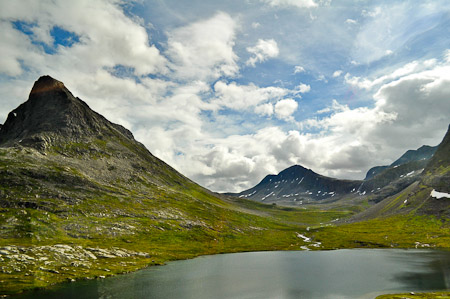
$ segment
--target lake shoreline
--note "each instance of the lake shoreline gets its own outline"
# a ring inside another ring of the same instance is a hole
[[[251,255],[284,253],[291,252],[297,252],[305,254],[313,254],[331,252],[336,252],[340,254],[348,252],[357,252],[362,253],[366,252],[370,250],[372,253],[383,252],[390,252],[394,253],[399,252],[424,253],[428,252],[433,251],[444,253],[448,253],[448,250],[432,249],[401,248],[378,248],[374,249],[360,248],[353,248],[349,249],[345,248],[344,249],[318,250],[311,251],[295,250],[259,251],[230,252],[225,252],[217,254],[210,255],[208,254],[204,255],[200,255],[187,259],[166,261],[164,264],[153,265],[141,268],[134,272],[136,275],[136,272],[145,271],[151,268],[155,268],[154,266],[170,265],[174,262],[183,262],[196,260],[205,258],[207,260],[216,257],[223,256],[227,258],[226,256],[251,254]],[[54,285],[40,289],[31,290],[21,293],[18,297],[36,294],[43,291],[49,291],[63,287],[67,287],[67,285],[71,283],[61,284],[62,283]],[[115,274],[105,278],[110,279],[108,278],[116,277],[123,276],[128,274],[126,273]],[[97,279],[99,281],[104,281],[105,276]],[[86,279],[83,281],[87,281],[90,279]],[[134,273],[127,273],[132,274]]]
[[[132,272],[156,265],[161,265],[171,261],[184,260],[202,256],[243,252],[298,251],[306,247],[313,251],[348,249],[405,249],[428,248],[445,251],[450,251],[450,232],[449,223],[432,217],[416,216],[402,216],[334,226],[316,226],[304,227],[291,225],[280,228],[271,228],[260,230],[255,230],[251,233],[237,233],[233,235],[218,236],[216,233],[206,238],[198,231],[191,229],[188,235],[174,235],[176,231],[163,231],[160,236],[167,239],[152,240],[147,236],[137,236],[132,240],[91,240],[66,243],[61,240],[57,243],[29,246],[29,244],[13,245],[25,249],[39,247],[48,248],[39,256],[31,254],[10,254],[18,258],[19,266],[26,266],[25,270],[17,268],[10,258],[0,261],[3,271],[0,275],[1,287],[0,294],[11,295],[27,290],[50,288],[61,283],[107,277]],[[61,251],[61,247],[69,247],[65,253],[67,258],[63,259],[58,255]],[[10,262],[10,273],[5,273],[4,267]],[[7,240],[3,240],[3,249],[7,246]],[[95,259],[88,258],[90,254],[96,255]],[[42,257],[48,257],[48,261],[41,261]],[[54,247],[59,244],[60,248],[56,252]],[[313,245],[321,242],[320,248]],[[26,255],[36,260],[27,260]],[[103,244],[109,244],[106,249]],[[85,259],[78,259],[82,255]]]

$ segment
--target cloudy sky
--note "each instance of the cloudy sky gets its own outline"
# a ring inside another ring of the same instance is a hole
[[[408,149],[415,149],[424,144],[435,145],[441,141],[450,122],[450,1],[270,0],[139,0],[133,1],[111,0],[100,1],[86,0],[0,0],[0,123],[5,122],[8,112],[26,100],[34,81],[41,75],[48,74],[63,82],[73,93],[109,119],[126,127],[155,155],[198,183],[214,191],[240,191],[253,186],[267,174],[276,173],[293,164],[300,164],[321,174],[342,178],[361,179],[371,166],[389,164]]]

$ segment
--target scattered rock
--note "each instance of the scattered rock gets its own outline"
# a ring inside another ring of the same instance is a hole
[[[117,258],[144,257],[150,257],[149,253],[132,251],[122,248],[114,247],[109,249],[103,248],[84,248],[81,246],[74,246],[63,244],[55,244],[57,245],[35,246],[5,246],[0,248],[0,259],[1,263],[0,272],[8,274],[25,272],[29,269],[36,269],[55,274],[59,274],[60,269],[67,271],[71,269],[67,265],[78,268],[91,269],[94,261],[100,258],[112,259]],[[104,269],[107,273],[112,270]],[[76,271],[76,269],[71,270]]]

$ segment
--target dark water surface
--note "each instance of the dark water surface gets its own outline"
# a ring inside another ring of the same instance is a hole
[[[165,266],[153,267],[132,273],[104,279],[63,284],[50,290],[32,292],[18,298],[178,298],[213,299],[234,298],[373,298],[378,294],[393,292],[440,290],[450,289],[450,252],[430,250],[362,249],[363,250],[257,252],[228,254],[200,257],[190,260],[172,262]]]

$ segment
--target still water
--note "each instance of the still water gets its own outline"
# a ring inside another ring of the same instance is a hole
[[[253,252],[207,256],[189,260],[172,262],[164,266],[153,267],[136,272],[100,280],[82,281],[60,285],[52,290],[33,292],[18,298],[193,298],[198,299],[247,298],[373,298],[379,294],[394,292],[438,290],[450,289],[450,252],[427,250],[364,249],[358,250],[268,252]]]

